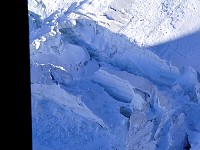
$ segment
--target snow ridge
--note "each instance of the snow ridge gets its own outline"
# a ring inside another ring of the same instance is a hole
[[[183,43],[184,39],[177,42],[165,42],[184,35],[189,32],[196,32],[200,26],[199,10],[200,6],[197,0],[170,1],[158,0],[137,1],[133,0],[129,1],[109,0],[100,1],[96,0],[73,0],[69,1],[61,0],[55,0],[53,6],[50,0],[29,0],[29,15],[31,75],[32,110],[33,134],[33,149],[56,150],[153,150],[176,150],[185,149],[196,150],[200,149],[200,120],[198,114],[200,114],[200,85],[198,53],[199,43],[191,42],[191,44]],[[198,31],[196,36],[192,36],[189,41],[198,40]],[[188,25],[188,18],[194,21],[192,25]],[[194,59],[193,63],[187,59]],[[186,46],[176,46],[182,44]]]

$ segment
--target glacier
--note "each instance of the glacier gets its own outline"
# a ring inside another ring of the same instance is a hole
[[[138,0],[101,0],[28,0],[29,35],[30,55],[32,126],[32,141],[34,150],[187,150],[200,150],[200,145],[200,45],[200,5],[199,0],[148,0],[144,1]]]

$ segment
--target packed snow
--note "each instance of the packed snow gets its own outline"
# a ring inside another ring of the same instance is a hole
[[[33,150],[187,150],[200,150],[200,40],[200,5],[199,0],[148,0],[144,1],[138,0],[53,0],[28,0],[30,53],[31,89],[32,119],[32,134]]]

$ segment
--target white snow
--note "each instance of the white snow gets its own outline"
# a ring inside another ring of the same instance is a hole
[[[31,79],[32,117],[33,150],[44,150],[180,150],[187,146],[192,150],[200,150],[200,87],[200,63],[199,59],[200,55],[200,5],[199,0],[148,0],[144,1],[138,0],[67,0],[28,0],[28,6],[29,12]]]

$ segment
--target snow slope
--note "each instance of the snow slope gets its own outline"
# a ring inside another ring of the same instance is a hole
[[[171,1],[157,0],[148,0],[144,1],[126,0],[122,1],[118,0],[57,0],[53,1],[47,0],[28,0],[29,16],[31,79],[33,150],[41,150],[146,150],[180,150],[188,147],[192,150],[200,150],[200,144],[200,67],[200,52],[199,32],[200,26],[200,5],[199,0],[175,0]]]

